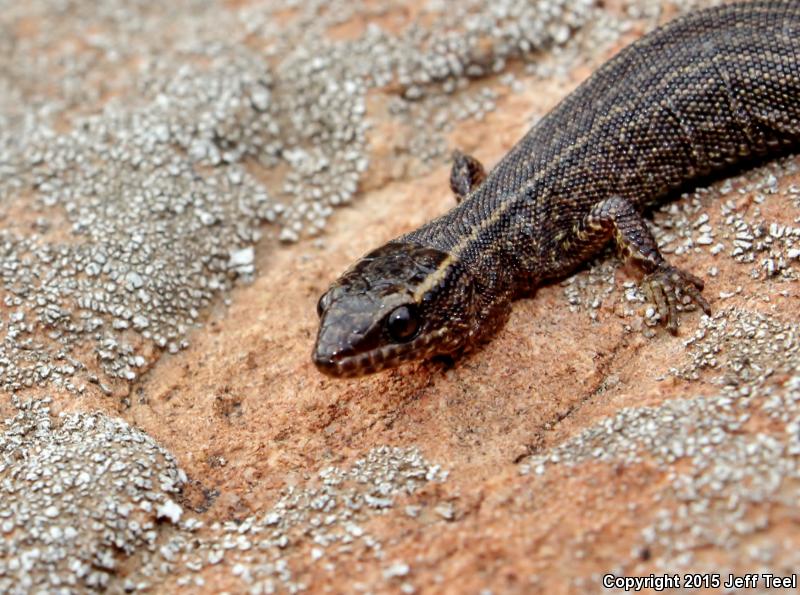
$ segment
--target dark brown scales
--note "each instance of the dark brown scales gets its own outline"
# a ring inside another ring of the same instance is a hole
[[[676,330],[676,303],[685,295],[707,310],[700,280],[671,266],[664,260],[641,217],[642,209],[702,177],[739,167],[758,157],[783,155],[800,143],[800,3],[795,0],[756,0],[696,12],[664,26],[620,52],[543,119],[481,180],[482,168],[471,158],[462,155],[455,162],[450,186],[464,199],[451,211],[373,253],[372,275],[379,275],[381,251],[393,253],[419,246],[439,254],[440,266],[414,290],[412,270],[402,272],[401,278],[370,279],[384,289],[397,280],[393,301],[415,308],[421,318],[420,333],[437,334],[417,357],[469,348],[504,318],[511,301],[544,281],[568,275],[614,238],[623,252],[640,263],[648,274],[643,284],[671,330]],[[358,332],[346,346],[324,345],[325,328],[337,324],[337,310],[357,295],[341,280],[334,284],[338,296],[324,312],[314,358],[324,372],[340,376],[336,352],[346,359],[359,352]],[[373,371],[416,356],[396,343],[383,353],[361,349],[359,364],[348,364],[349,375]],[[362,310],[356,318],[373,332],[373,341],[386,312]],[[350,336],[345,328],[338,336]]]

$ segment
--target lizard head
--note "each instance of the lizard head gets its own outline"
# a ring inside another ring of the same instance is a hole
[[[328,375],[338,377],[363,375],[398,365],[402,362],[457,351],[478,328],[472,277],[446,252],[405,242],[391,242],[363,257],[341,276],[320,299],[317,307],[320,323],[312,358],[319,370]]]

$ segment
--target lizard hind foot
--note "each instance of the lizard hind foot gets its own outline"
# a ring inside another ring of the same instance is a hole
[[[687,272],[670,265],[663,263],[654,271],[645,276],[641,285],[642,289],[649,300],[654,303],[661,320],[665,322],[667,329],[673,334],[677,334],[678,324],[678,305],[692,303],[698,305],[706,315],[711,315],[710,305],[701,293],[704,283],[701,279]]]

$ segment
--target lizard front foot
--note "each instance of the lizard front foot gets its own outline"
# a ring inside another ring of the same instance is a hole
[[[711,315],[711,307],[701,293],[704,283],[701,279],[687,272],[663,262],[658,268],[643,279],[641,286],[648,299],[655,304],[661,320],[666,321],[667,329],[673,334],[677,334],[678,304],[683,302],[684,296],[688,296],[691,302],[697,303],[706,315]]]

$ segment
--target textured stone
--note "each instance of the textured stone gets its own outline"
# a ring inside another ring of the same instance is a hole
[[[391,591],[520,592],[597,591],[604,572],[630,575],[681,571],[748,572],[797,568],[800,435],[797,323],[800,178],[797,158],[782,160],[692,194],[654,213],[654,234],[678,265],[705,277],[714,315],[684,314],[677,339],[654,326],[630,270],[612,257],[515,305],[510,321],[494,342],[449,370],[415,365],[349,383],[321,377],[310,362],[317,298],[331,280],[362,253],[450,208],[445,155],[456,145],[492,166],[539,117],[615,50],[664,19],[701,2],[680,2],[662,9],[651,2],[505,2],[339,3],[323,17],[320,3],[133,4],[124,2],[16,3],[1,15],[4,71],[0,95],[0,185],[2,189],[0,374],[6,394],[1,400],[0,505],[0,590],[15,592],[101,589],[156,592]]]

